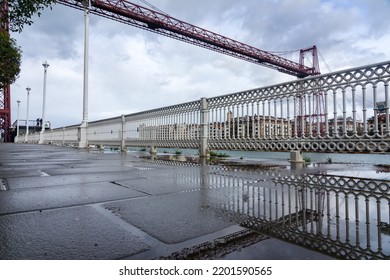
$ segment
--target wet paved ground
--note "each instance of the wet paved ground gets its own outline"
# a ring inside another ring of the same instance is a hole
[[[252,173],[246,170],[147,160],[139,157],[137,153],[106,153],[45,145],[11,144],[0,143],[0,259],[153,259],[177,255],[178,258],[188,255],[188,248],[206,248],[205,258],[240,259],[331,259],[331,257],[258,233],[249,235],[249,231],[240,226],[236,218],[217,207],[229,199],[229,192],[220,192],[235,177],[245,178]],[[241,232],[245,238],[232,239],[228,247],[213,253],[210,248],[216,248],[216,244],[226,243],[227,237]],[[264,173],[257,180],[266,183],[275,173]],[[287,168],[277,171],[286,174],[292,171]],[[319,170],[312,169],[304,172],[314,172]]]

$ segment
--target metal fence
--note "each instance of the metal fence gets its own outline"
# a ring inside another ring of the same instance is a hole
[[[150,146],[180,148],[199,148],[202,155],[209,149],[234,149],[280,151],[298,150],[330,152],[334,151],[347,152],[388,152],[390,148],[389,99],[388,85],[390,77],[390,62],[380,63],[279,84],[186,103],[89,123],[87,135],[88,144],[132,146]],[[45,132],[43,142],[49,143],[76,144],[81,140],[78,126],[70,126]],[[29,135],[29,142],[37,141],[37,135]]]

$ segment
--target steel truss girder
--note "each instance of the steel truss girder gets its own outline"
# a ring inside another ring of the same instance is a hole
[[[295,62],[226,37],[188,23],[177,19],[170,16],[135,4],[124,0],[92,0],[91,3],[90,13],[133,26],[204,48],[247,61],[277,70],[281,72],[301,78],[313,75],[318,75],[319,71],[314,67],[308,67]],[[64,5],[75,8],[80,10],[84,10],[84,5],[82,0],[59,0],[58,2]]]

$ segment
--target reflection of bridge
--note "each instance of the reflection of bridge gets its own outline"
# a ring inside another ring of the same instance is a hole
[[[376,64],[293,81],[286,83],[200,100],[89,123],[87,135],[89,144],[117,145],[123,148],[127,146],[145,146],[187,148],[199,148],[204,156],[208,149],[231,149],[285,151],[296,150],[333,152],[331,151],[354,152],[390,152],[389,97],[388,83],[390,76],[390,61]],[[44,139],[45,143],[76,144],[80,142],[79,125],[49,130],[45,132]],[[319,94],[323,95],[324,109],[324,116],[320,116],[312,109]],[[298,102],[304,103],[299,105],[306,110],[303,114],[304,118],[295,115]],[[38,142],[39,134],[29,136],[29,142]]]
[[[199,184],[199,191],[205,192],[204,207],[211,207],[220,218],[236,222],[243,226],[281,240],[287,241],[340,259],[390,259],[390,237],[388,233],[390,218],[390,181],[318,174],[312,174],[292,175],[289,171],[253,169],[249,171],[237,166],[234,173],[227,166],[204,166],[201,174],[184,174],[178,178],[183,184],[194,186]]]

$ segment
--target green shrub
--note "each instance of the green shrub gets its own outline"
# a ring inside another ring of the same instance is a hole
[[[210,151],[209,153],[211,158],[212,157],[229,157],[229,155],[225,153],[219,153],[215,151]]]
[[[311,162],[311,158],[307,157],[303,157],[305,158],[303,159],[305,162],[306,163],[310,163]]]

